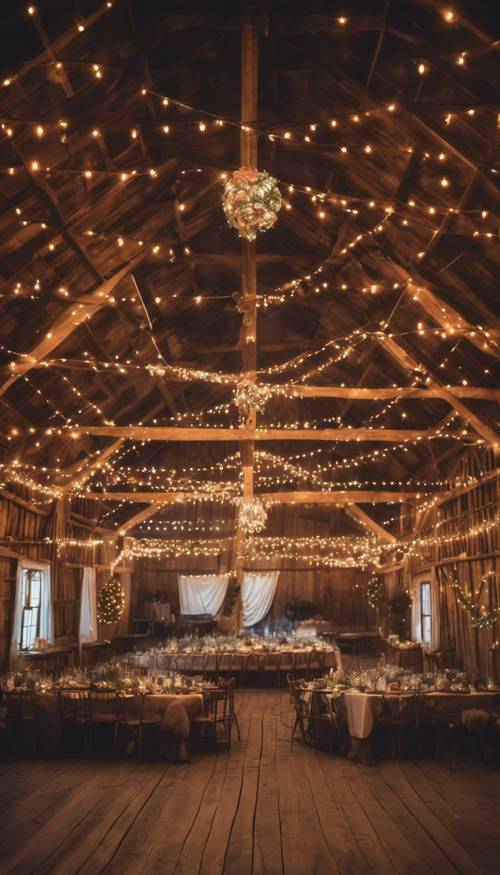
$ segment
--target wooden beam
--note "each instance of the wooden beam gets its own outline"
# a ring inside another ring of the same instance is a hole
[[[361,387],[327,386],[292,385],[285,388],[295,397],[342,398],[349,399],[371,401],[387,400],[400,397],[407,399],[434,399],[447,400],[447,391],[461,398],[472,398],[490,401],[500,401],[500,389],[482,387],[462,386],[452,386],[444,387],[445,391],[439,386],[434,386],[430,388],[398,387],[369,388]]]
[[[397,538],[381,526],[375,521],[361,508],[356,504],[347,506],[344,513],[360,522],[367,528],[381,539],[388,543],[392,544],[397,543]]]
[[[347,428],[327,429],[272,429],[260,428],[254,429],[246,427],[238,428],[224,428],[141,426],[79,426],[78,431],[82,433],[106,437],[119,437],[131,440],[146,440],[186,442],[209,441],[232,441],[237,442],[253,440],[258,441],[300,441],[359,442],[363,441],[374,442],[388,442],[392,443],[417,441],[433,437],[436,430]]]
[[[91,318],[97,311],[109,304],[109,297],[121,281],[125,278],[132,268],[132,265],[126,265],[101,284],[91,293],[80,298],[78,304],[69,305],[56,319],[42,340],[28,353],[20,361],[23,373],[35,366],[44,359],[55,349],[77,328],[87,319]],[[9,377],[0,386],[0,396],[4,395],[11,386],[15,384],[22,374],[13,366]]]
[[[152,504],[138,513],[137,513],[124,523],[120,525],[117,530],[117,534],[123,536],[137,525],[155,515],[161,508],[158,504]]]
[[[74,476],[64,484],[63,491],[68,492],[77,484],[83,484],[97,470],[116,452],[120,449],[124,442],[124,440],[120,438],[101,451],[90,463],[85,460],[80,460],[65,471],[65,474],[74,472]]]
[[[337,491],[294,491],[259,493],[259,498],[271,502],[291,504],[343,504],[364,503],[412,502],[424,497],[429,493],[409,491],[404,492],[381,490],[341,490]],[[106,501],[127,501],[141,503],[154,503],[160,507],[164,505],[192,500],[193,492],[118,491],[116,492],[93,492],[85,493],[85,498]],[[216,497],[220,501],[220,495],[208,492],[203,495],[203,500],[210,501]],[[233,499],[228,495],[228,502]]]
[[[48,516],[48,511],[29,501],[18,496],[4,488],[0,488],[0,496],[7,500],[12,502],[22,507],[31,512],[41,516]]]
[[[242,128],[240,136],[240,165],[256,170],[258,165],[258,139],[255,129],[257,114],[258,90],[258,28],[252,21],[252,11],[248,3],[244,0],[242,10],[241,33],[241,120],[248,128]],[[257,362],[257,263],[256,242],[243,239],[241,245],[241,295],[236,305],[243,316],[240,335],[242,362],[242,369],[249,381],[255,383]],[[252,500],[254,493],[254,469],[255,443],[251,437],[242,445],[243,496],[247,500]],[[237,514],[233,553],[234,570],[238,585],[242,584],[244,569],[241,557],[244,550],[245,534],[239,524],[239,518]],[[257,417],[255,406],[248,411],[246,425],[255,430]]]
[[[465,421],[470,423],[475,430],[485,441],[496,449],[500,444],[500,436],[474,413],[456,396],[446,387],[441,384],[437,379],[432,377],[428,384],[429,388],[439,387],[445,400],[460,414]],[[383,334],[378,340],[386,351],[406,370],[412,372],[425,367],[419,362],[403,347],[393,338]]]

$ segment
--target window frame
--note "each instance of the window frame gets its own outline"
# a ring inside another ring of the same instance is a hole
[[[433,621],[432,610],[432,581],[430,578],[419,581],[420,613],[420,635],[422,644],[426,646],[431,646],[432,640],[432,625]],[[426,587],[428,591],[428,598],[426,601],[428,610],[424,613],[424,587]],[[428,620],[428,635],[425,634],[425,620]]]
[[[42,601],[42,592],[45,582],[45,573],[42,569],[28,566],[23,566],[22,571],[22,588],[26,587],[24,597],[24,603],[22,607],[18,646],[19,652],[26,653],[33,649],[33,645],[36,638],[40,636],[41,613]],[[33,584],[35,575],[38,579],[39,586],[37,599],[33,599]],[[33,612],[35,612],[35,623],[32,622]],[[26,635],[26,632],[30,633],[34,628],[34,633]],[[31,601],[37,601],[37,604],[32,604]],[[28,643],[23,644],[27,637]]]

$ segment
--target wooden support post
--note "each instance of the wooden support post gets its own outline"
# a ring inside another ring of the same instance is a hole
[[[258,76],[258,28],[251,20],[249,6],[244,2],[242,15],[241,34],[241,119],[244,125],[248,124],[249,129],[241,128],[240,148],[241,166],[257,169],[257,135],[253,127],[257,118]],[[241,296],[237,307],[242,314],[241,342],[242,354],[242,368],[247,380],[255,382],[257,359],[256,351],[257,333],[257,266],[255,242],[243,240],[241,246]],[[254,441],[250,438],[242,444],[243,483],[243,494],[245,499],[252,500],[254,493]],[[234,545],[234,569],[237,583],[241,585],[243,578],[243,561],[240,557],[244,546],[244,535],[237,518]],[[254,407],[248,412],[247,425],[253,430],[256,425],[256,411]],[[239,599],[235,618],[235,625],[240,626]]]

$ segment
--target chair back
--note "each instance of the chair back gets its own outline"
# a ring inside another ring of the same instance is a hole
[[[21,714],[23,721],[35,721],[38,714],[37,697],[35,692],[30,690],[31,691],[23,691],[20,696]]]
[[[298,681],[292,680],[289,683],[289,688],[292,701],[297,715],[304,716],[308,715],[309,711],[309,707],[307,702],[304,698],[304,691],[301,685]]]
[[[309,666],[309,671],[319,672],[323,671],[325,659],[325,651],[320,651],[314,650],[310,653]]]
[[[144,695],[139,693],[124,693],[117,696],[117,711],[118,721],[122,724],[141,722],[143,716],[144,702]]]
[[[220,653],[218,659],[218,664],[217,668],[218,672],[230,672],[232,667],[232,661],[233,657],[231,653]]]
[[[156,666],[159,673],[170,671],[173,657],[170,653],[159,652],[156,656]]]
[[[295,667],[295,654],[291,651],[283,651],[281,654],[280,670],[283,672],[289,672],[294,671]]]
[[[383,695],[381,698],[381,711],[379,717],[389,722],[405,722],[410,723],[418,718],[419,710],[419,697],[418,693],[410,693],[412,694],[394,695]]]
[[[190,668],[189,670],[195,673],[203,674],[205,670],[206,660],[205,654],[201,653],[191,654]]]
[[[228,716],[229,702],[229,692],[227,687],[227,683],[223,684],[219,684],[218,690],[210,690],[205,699],[205,709],[206,715],[215,721],[219,721],[223,720]]]
[[[281,660],[281,653],[268,653],[263,656],[261,668],[265,671],[272,671],[276,672],[280,670]]]
[[[260,662],[261,656],[257,653],[249,653],[246,660],[245,671],[248,672],[258,672],[260,669]]]
[[[118,720],[118,699],[117,690],[103,689],[90,691],[89,696],[89,705],[91,720],[94,722],[99,722],[99,720]]]
[[[217,657],[216,653],[211,652],[206,654],[205,661],[204,673],[211,673],[215,674],[217,671]]]
[[[302,671],[307,673],[309,669],[310,653],[307,651],[303,650],[299,651],[295,654],[295,671]]]
[[[61,720],[64,722],[73,721],[90,721],[91,717],[89,699],[89,691],[85,689],[79,690],[72,688],[60,689],[59,699]]]

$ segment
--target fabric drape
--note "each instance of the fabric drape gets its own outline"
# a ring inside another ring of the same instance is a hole
[[[241,594],[243,625],[247,627],[253,626],[262,620],[270,610],[276,590],[279,574],[278,570],[264,573],[245,573],[241,588]]]
[[[221,608],[225,598],[230,578],[230,573],[215,575],[179,575],[178,582],[181,614],[194,615],[208,614],[212,616],[216,615]]]
[[[411,637],[413,641],[421,642],[421,601],[420,580],[418,579],[413,583],[412,592],[411,621]]]
[[[439,582],[435,574],[433,574],[431,580],[431,651],[437,651],[440,647],[440,605]]]
[[[97,615],[96,592],[96,573],[94,568],[86,566],[83,570],[81,595],[80,610],[79,639],[80,643],[87,642],[93,642],[97,640]]]
[[[9,665],[13,671],[17,666],[23,609],[25,603],[27,587],[27,581],[24,571],[28,569],[39,570],[43,572],[43,579],[41,591],[39,637],[44,638],[49,642],[53,642],[53,621],[51,591],[50,564],[31,560],[22,559],[18,561],[16,577],[16,588]]]

